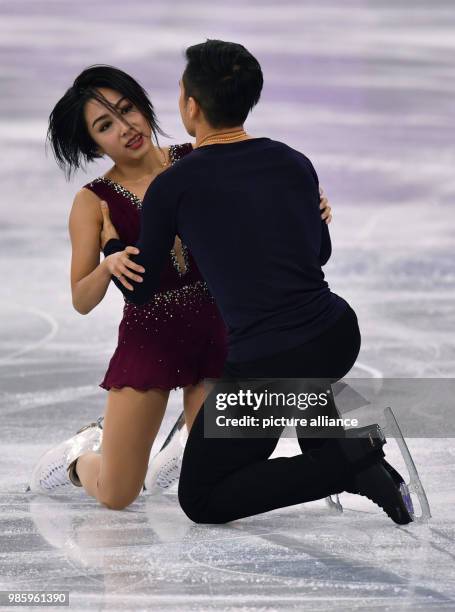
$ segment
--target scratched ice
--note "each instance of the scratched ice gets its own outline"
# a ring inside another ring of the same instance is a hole
[[[69,589],[72,609],[243,610],[455,610],[454,533],[455,474],[454,447],[452,439],[410,440],[435,515],[429,525],[397,528],[368,501],[344,494],[345,515],[329,515],[322,502],[289,508],[216,528],[190,524],[172,495],[156,499],[142,497],[125,512],[107,511],[78,491],[60,500],[31,497],[22,492],[39,453],[102,413],[105,393],[97,387],[115,346],[122,301],[115,288],[89,317],[81,317],[72,309],[68,278],[70,250],[66,227],[71,200],[78,187],[107,168],[103,162],[67,185],[43,146],[47,113],[80,69],[92,63],[111,63],[132,72],[149,91],[165,130],[178,142],[187,141],[177,113],[177,85],[186,46],[209,37],[241,41],[257,55],[267,78],[262,101],[248,124],[252,133],[284,140],[310,156],[334,208],[332,231],[334,253],[326,271],[333,290],[347,298],[357,310],[364,340],[354,375],[380,377],[451,377],[455,376],[454,171],[455,15],[451,0],[386,1],[379,3],[366,0],[287,2],[162,2],[56,3],[50,0],[2,1],[0,131],[2,139],[0,237],[1,262],[0,413],[0,589]],[[157,446],[180,409],[181,396],[174,393]],[[293,440],[284,440],[276,453],[292,454],[297,450]]]

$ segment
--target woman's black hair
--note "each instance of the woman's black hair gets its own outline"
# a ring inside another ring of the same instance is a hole
[[[213,128],[234,127],[243,124],[249,113],[259,100],[263,85],[263,77],[260,65],[256,59],[246,48],[239,44],[217,40],[207,40],[206,42],[192,46],[186,49],[187,66],[184,71],[182,78],[186,98],[193,97],[200,105],[208,122]]]
[[[122,70],[108,65],[93,65],[84,70],[75,80],[73,84],[56,104],[49,117],[47,140],[51,147],[58,165],[65,173],[68,180],[77,169],[84,167],[86,163],[103,156],[98,152],[98,147],[88,132],[84,114],[85,103],[94,98],[115,113],[119,114],[118,110],[99,93],[98,88],[108,88],[117,91],[128,99],[142,113],[149,123],[154,139],[158,141],[158,134],[168,136],[160,129],[153,107],[146,92],[138,82]]]

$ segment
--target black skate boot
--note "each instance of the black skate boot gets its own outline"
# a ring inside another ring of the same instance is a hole
[[[356,474],[352,479],[352,483],[345,488],[346,492],[357,494],[365,496],[382,508],[387,515],[397,524],[404,525],[413,521],[413,508],[411,499],[405,483],[399,476],[400,482],[394,478],[385,466],[383,461],[379,461],[378,463]]]
[[[369,426],[359,427],[352,429],[346,429],[346,437],[362,437],[366,438],[370,436],[384,437],[382,430],[379,425],[375,424]],[[398,486],[405,483],[404,479],[396,469],[383,458],[381,461],[383,465]]]
[[[410,523],[414,520],[414,509],[408,488],[400,474],[386,461],[383,453],[375,463],[358,471],[352,475],[351,480],[345,488],[346,492],[357,494],[365,496],[382,508],[387,515],[396,523],[402,525]],[[362,439],[370,444],[382,447],[386,440],[379,425],[374,424],[355,431],[349,441],[349,433],[347,432],[347,439],[339,442],[345,446]],[[362,438],[355,440],[360,434]]]

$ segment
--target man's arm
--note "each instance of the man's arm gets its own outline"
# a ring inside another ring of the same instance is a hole
[[[320,265],[323,266],[327,263],[331,255],[332,249],[331,244],[331,240],[329,231],[328,226],[325,221],[321,221],[322,225],[321,246],[319,257]]]
[[[173,245],[176,233],[176,220],[177,202],[172,202],[161,185],[163,177],[157,177],[147,191],[143,200],[141,220],[141,233],[138,241],[135,245],[139,250],[140,254],[130,256],[131,260],[144,267],[146,271],[142,274],[143,282],[138,282],[128,278],[128,282],[134,287],[132,291],[127,289],[117,278],[113,277],[113,282],[122,292],[128,301],[138,305],[148,302],[157,291],[163,267]],[[103,251],[106,257],[111,254],[125,249],[127,245],[116,239],[110,239]]]

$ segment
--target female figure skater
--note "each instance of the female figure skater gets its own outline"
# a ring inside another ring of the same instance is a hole
[[[223,321],[190,253],[177,237],[161,278],[160,290],[148,304],[138,307],[126,301],[119,330],[118,344],[101,386],[109,391],[102,430],[101,419],[85,427],[73,437],[44,454],[33,471],[30,490],[43,493],[53,493],[74,485],[83,487],[87,493],[109,508],[123,509],[134,501],[143,487],[151,448],[163,418],[171,389],[182,387],[185,424],[188,430],[206,396],[202,379],[220,377],[226,354],[226,331]],[[48,137],[58,164],[69,176],[85,163],[106,155],[114,162],[112,168],[104,175],[85,185],[76,195],[69,219],[69,228],[72,245],[71,284],[73,305],[80,314],[87,314],[102,301],[113,274],[128,288],[128,279],[141,280],[136,273],[144,271],[121,252],[100,260],[100,250],[116,230],[123,241],[130,244],[136,242],[139,235],[142,200],[147,189],[156,176],[192,150],[192,144],[172,145],[164,149],[158,146],[157,134],[164,134],[159,127],[152,104],[143,88],[131,76],[111,66],[93,66],[83,71],[56,105],[50,115]],[[322,218],[330,222],[331,210],[326,199],[321,195]],[[108,206],[109,215],[103,214],[102,206]]]

